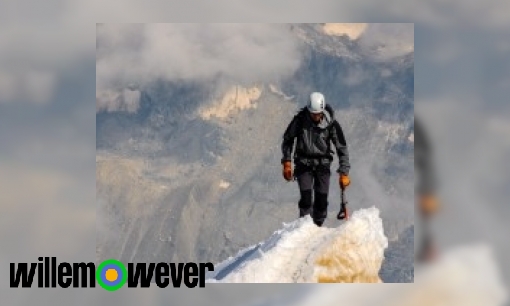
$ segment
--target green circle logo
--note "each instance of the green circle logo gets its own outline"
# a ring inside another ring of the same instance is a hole
[[[103,261],[96,270],[96,279],[100,286],[109,291],[114,291],[119,289],[126,283],[127,279],[127,271],[123,263],[119,261],[114,259]]]

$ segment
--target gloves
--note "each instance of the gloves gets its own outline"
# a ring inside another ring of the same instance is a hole
[[[439,202],[436,196],[434,195],[422,195],[419,200],[419,204],[420,212],[425,216],[430,216],[436,213],[439,209]]]
[[[286,179],[284,180],[291,181],[292,179],[292,174],[291,161],[285,161],[283,164],[283,177]]]
[[[350,179],[348,175],[342,174],[341,174],[339,178],[339,184],[341,189],[344,189],[350,185]]]

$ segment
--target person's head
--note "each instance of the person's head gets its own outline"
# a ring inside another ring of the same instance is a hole
[[[314,122],[319,122],[322,120],[325,107],[326,106],[325,99],[322,93],[318,92],[313,92],[310,96],[309,102],[307,107],[309,111],[311,117]]]

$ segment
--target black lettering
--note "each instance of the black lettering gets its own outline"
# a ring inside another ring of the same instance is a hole
[[[13,262],[10,265],[10,288],[19,287],[20,280],[23,288],[30,288],[32,285],[35,272],[37,267],[37,263],[32,263],[30,268],[30,272],[28,272],[28,263],[22,263],[18,264],[18,268],[16,271],[16,266]]]
[[[59,286],[63,288],[67,288],[71,285],[72,279],[72,268],[70,264],[66,262],[65,262],[58,264],[58,282]],[[67,278],[67,280],[64,279]]]
[[[172,282],[174,287],[180,288],[180,287],[182,280],[182,272],[184,264],[183,263],[179,263],[178,266],[178,268],[176,268],[175,263],[170,263],[171,274]]]
[[[184,281],[186,286],[190,288],[193,288],[197,286],[198,280],[198,266],[194,263],[187,263],[185,266],[186,269]],[[196,278],[191,278],[194,277]]]
[[[142,273],[138,270],[143,266],[144,266],[146,265],[142,263],[143,264],[138,264],[136,270],[133,271],[133,263],[128,263],[128,279],[127,281],[128,287],[137,287],[138,283],[139,274]],[[145,267],[144,268],[143,270],[145,270]]]
[[[47,288],[51,287],[50,286],[50,259],[49,257],[45,257],[45,276],[45,283],[44,287]]]
[[[214,271],[214,267],[213,263],[209,262],[207,263],[201,263],[199,264],[200,268],[200,273],[199,277],[200,283],[199,287],[205,287],[206,271],[206,267],[208,271]]]
[[[42,263],[38,263],[38,287],[41,288],[43,287],[44,283],[44,263],[40,262]],[[41,257],[39,257],[39,261],[43,261],[43,258]]]
[[[51,286],[52,288],[56,288],[57,270],[57,268],[56,257],[52,257],[52,265],[51,263],[52,269],[52,282]]]
[[[136,264],[135,272],[133,274],[133,264],[129,262],[128,267],[128,287],[138,287],[138,281],[140,278],[140,287],[149,287],[152,277],[155,266],[154,262],[149,264],[149,270],[147,273],[145,263],[140,263]]]
[[[80,287],[84,288],[88,287],[87,277],[89,274],[90,280],[90,287],[95,287],[95,270],[94,263],[86,263],[83,262],[79,263],[74,263],[73,266],[73,287],[75,288]],[[80,274],[79,270],[81,269],[81,282],[80,284],[79,278]],[[89,268],[89,272],[87,274],[87,269],[85,268]]]
[[[166,288],[169,284],[169,280],[168,278],[169,274],[168,265],[165,263],[158,263],[156,267],[156,283],[158,287],[162,288]]]

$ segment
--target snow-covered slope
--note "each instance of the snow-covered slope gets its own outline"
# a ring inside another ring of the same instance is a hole
[[[310,217],[302,218],[288,224],[284,224],[283,228],[277,231],[267,240],[243,250],[235,256],[228,259],[215,266],[215,271],[210,273],[207,277],[209,282],[241,283],[270,283],[333,282],[356,283],[375,283],[382,282],[378,275],[384,258],[384,252],[388,245],[388,241],[384,234],[382,222],[377,208],[373,207],[356,211],[352,215],[350,220],[345,222],[337,228],[320,228],[314,225]]]

